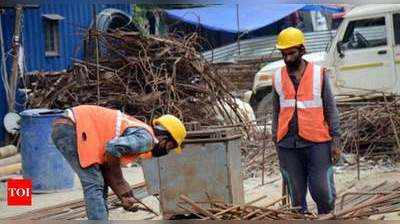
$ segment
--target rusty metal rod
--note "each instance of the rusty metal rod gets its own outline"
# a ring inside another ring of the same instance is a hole
[[[189,204],[193,209],[210,218],[215,220],[219,220],[220,219],[213,214],[200,206],[196,203],[194,202],[186,196],[181,194],[179,198]]]
[[[238,206],[233,206],[229,208],[215,214],[215,216],[219,216],[225,213],[232,211],[241,207],[241,205],[236,205]],[[249,202],[244,204],[245,206],[253,204],[266,198],[267,198],[267,195],[265,195]]]
[[[377,204],[385,201],[400,197],[400,193],[399,192],[395,192],[393,193],[374,200],[368,201],[366,202],[348,209],[343,210],[337,213],[327,215],[327,216],[319,218],[319,220],[327,220],[342,216],[348,213],[362,209],[369,206],[373,204]]]

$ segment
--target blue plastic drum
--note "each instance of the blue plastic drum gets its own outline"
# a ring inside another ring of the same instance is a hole
[[[62,110],[37,109],[33,109],[29,110],[26,110],[20,113],[21,117],[21,127],[20,131],[21,143],[22,170],[24,178],[32,180],[32,193],[48,193],[69,190],[73,188],[74,182],[74,176],[73,171],[68,163],[57,149],[54,144],[51,138],[52,124],[53,120],[61,116]]]

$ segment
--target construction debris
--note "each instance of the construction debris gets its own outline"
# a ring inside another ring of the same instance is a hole
[[[245,121],[238,110],[231,93],[233,89],[228,85],[229,81],[217,75],[211,67],[202,57],[198,49],[199,38],[196,32],[182,39],[172,35],[164,39],[153,36],[144,36],[135,32],[116,31],[112,33],[98,33],[99,47],[102,54],[100,58],[95,59],[100,63],[76,60],[71,71],[57,75],[36,75],[34,79],[30,81],[28,86],[30,90],[28,105],[34,108],[42,107],[49,108],[64,108],[84,104],[92,104],[119,109],[128,114],[148,119],[167,113],[173,114],[187,121],[197,121],[204,125],[217,124],[216,114],[222,114],[226,119],[226,123],[233,123],[233,120]],[[228,110],[234,111],[235,117],[229,114]]]
[[[266,61],[258,60],[250,60],[246,61],[238,61],[235,63],[229,63],[225,62],[219,63],[212,63],[212,67],[221,75],[228,78],[231,83],[240,90],[245,90],[252,89],[253,84],[255,75],[262,67],[261,65]]]
[[[371,185],[355,187],[351,187],[342,193],[337,197],[336,210],[334,213],[320,218],[321,220],[336,219],[364,219],[374,215],[390,213],[400,211],[400,182],[389,182],[385,181],[375,185]]]
[[[230,205],[214,202],[210,203],[209,208],[203,208],[200,204],[193,201],[189,198],[183,195],[180,197],[181,201],[179,203],[181,207],[194,214],[200,219],[227,220],[285,220],[306,219],[310,220],[315,219],[321,220],[340,219],[365,219],[373,215],[390,213],[400,211],[400,184],[396,182],[391,183],[383,182],[376,185],[368,186],[361,186],[358,189],[353,186],[342,192],[338,197],[335,213],[319,216],[313,213],[301,214],[297,213],[295,209],[287,207],[288,205],[283,206],[281,203],[286,197],[280,198],[263,206],[255,206],[251,204],[261,200],[261,198],[243,205]]]
[[[342,104],[340,107],[341,112],[340,115],[341,124],[343,132],[342,137],[343,148],[345,152],[357,154],[367,157],[385,156],[389,155],[393,158],[399,158],[400,154],[400,100],[396,100],[388,101],[384,96],[384,101],[366,102],[362,103],[358,102]]]
[[[242,152],[244,160],[244,165],[243,165],[246,177],[262,176],[269,176],[273,174],[277,173],[278,162],[277,155],[274,143],[270,139],[268,135],[264,139],[255,143],[244,143],[242,147]]]
[[[282,207],[278,208],[273,207],[280,202],[285,198],[281,198],[278,200],[276,200],[263,207],[251,205],[253,203],[249,203],[242,205],[228,205],[220,203],[212,203],[208,209],[202,208],[200,204],[195,203],[185,196],[181,196],[180,206],[188,211],[195,211],[195,215],[196,215],[201,219],[208,220],[206,219],[219,220],[279,220],[302,219],[307,219],[316,218],[316,216],[300,214],[294,212],[287,208]]]

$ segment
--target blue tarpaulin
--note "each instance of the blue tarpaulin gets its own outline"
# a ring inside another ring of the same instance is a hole
[[[214,30],[218,30],[236,33],[238,32],[237,19],[237,8],[236,4],[229,4],[227,5],[219,5],[206,7],[174,10],[167,10],[167,12],[170,16],[192,24],[201,24],[205,27]],[[295,11],[305,6],[302,4],[268,4],[264,2],[258,4],[253,2],[241,3],[238,4],[239,12],[239,30],[240,32],[258,29],[264,26],[272,23]]]
[[[237,1],[238,4],[232,4],[216,5],[205,7],[194,8],[174,10],[167,10],[168,15],[175,19],[182,20],[188,23],[197,25],[200,24],[204,27],[212,30],[228,32],[234,33],[248,31],[255,30],[257,29],[273,23],[294,12],[301,9],[308,11],[316,10],[330,12],[337,10],[341,10],[334,7],[328,7],[320,5],[290,4],[269,4],[261,0],[243,1]],[[238,30],[237,17],[237,10],[239,13],[239,28]]]

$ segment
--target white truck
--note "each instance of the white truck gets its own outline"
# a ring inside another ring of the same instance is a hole
[[[331,41],[326,52],[321,52],[304,55],[304,59],[317,64],[324,66],[328,71],[334,93],[337,97],[343,95],[362,95],[372,92],[383,92],[396,95],[400,94],[400,4],[381,4],[377,5],[363,5],[355,7],[345,15],[343,21],[337,31],[336,35]],[[262,114],[271,107],[272,93],[271,95],[272,83],[272,75],[277,68],[284,65],[283,59],[266,65],[256,74],[253,86],[252,91],[247,92],[245,98],[249,99],[252,106],[255,111],[256,116]]]

